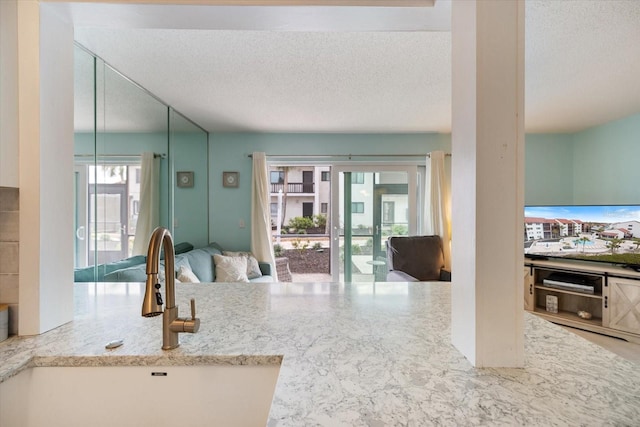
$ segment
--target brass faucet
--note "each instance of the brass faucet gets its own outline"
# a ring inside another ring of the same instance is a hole
[[[157,227],[152,233],[149,244],[146,266],[147,277],[145,294],[142,307],[142,316],[151,317],[163,314],[163,342],[162,349],[167,350],[179,347],[179,332],[195,333],[199,330],[200,320],[195,317],[195,299],[191,299],[191,318],[178,318],[178,308],[175,303],[175,254],[172,236],[167,228]],[[161,286],[158,279],[161,244],[164,249],[165,263],[166,307],[163,311],[163,302],[160,290]]]

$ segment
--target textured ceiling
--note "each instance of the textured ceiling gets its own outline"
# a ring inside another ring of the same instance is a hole
[[[393,31],[393,20],[386,20],[382,29],[380,16],[357,21],[358,31],[346,31],[348,24],[321,14],[308,14],[303,23],[315,31],[288,26],[285,31],[270,30],[263,16],[254,16],[256,32],[245,14],[239,30],[231,28],[228,19],[214,29],[172,28],[148,28],[159,26],[129,22],[116,28],[86,18],[93,15],[85,10],[83,19],[76,16],[76,40],[203,127],[212,132],[402,132],[449,131],[451,123],[451,37],[446,22],[430,26],[440,31]],[[526,65],[525,124],[528,132],[572,132],[640,112],[640,1],[580,1],[528,0],[526,4]],[[270,8],[269,12],[281,19],[288,9]],[[395,17],[405,25],[410,21],[406,16]],[[208,7],[207,14],[224,10]],[[283,27],[285,20],[276,22],[275,28]]]
[[[544,132],[559,132],[579,130],[640,112],[640,12],[640,1],[635,0],[569,1],[526,1],[526,70],[525,109],[526,127],[529,131]]]

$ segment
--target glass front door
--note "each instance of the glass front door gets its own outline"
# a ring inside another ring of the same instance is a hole
[[[334,186],[332,193],[335,197],[332,202],[334,209],[332,228],[332,280],[346,282],[363,282],[384,281],[386,277],[386,240],[391,236],[415,234],[417,221],[417,199],[416,194],[417,171],[415,166],[394,166],[358,167],[336,166],[333,171],[332,181]]]

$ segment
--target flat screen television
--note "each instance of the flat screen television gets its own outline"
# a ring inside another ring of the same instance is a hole
[[[532,259],[560,258],[612,263],[640,271],[640,205],[557,205],[553,206],[525,206],[524,249],[525,257]]]

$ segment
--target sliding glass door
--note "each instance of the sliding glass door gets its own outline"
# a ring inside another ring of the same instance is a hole
[[[128,257],[128,214],[127,201],[128,197],[126,184],[118,183],[100,184],[89,186],[89,234],[94,245],[89,246],[89,264],[101,264],[120,260]]]
[[[121,158],[118,163],[98,165],[86,164],[87,158],[76,158],[75,175],[75,204],[76,208],[75,223],[75,267],[77,268],[117,261],[131,256],[136,223],[139,212],[140,196],[140,159],[135,157],[128,160]],[[99,161],[105,162],[109,159],[102,156]]]
[[[346,282],[381,281],[385,280],[387,268],[386,263],[386,240],[391,236],[416,234],[418,214],[417,170],[416,166],[369,166],[339,165],[332,168],[332,223],[331,227],[332,249],[332,280]]]

